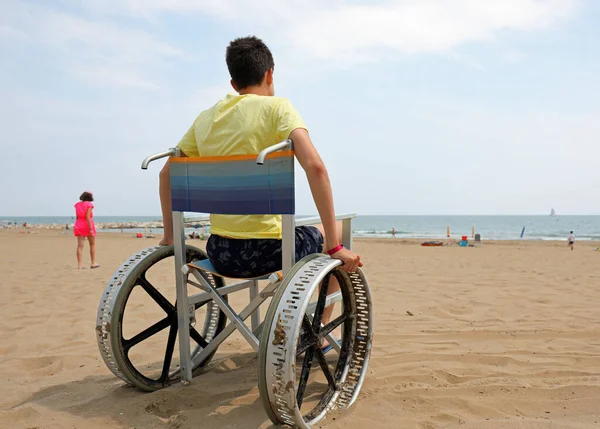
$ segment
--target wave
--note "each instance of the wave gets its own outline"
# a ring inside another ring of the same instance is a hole
[[[567,240],[568,234],[540,232],[541,233],[532,233],[522,238],[512,232],[508,233],[482,234],[482,240],[516,240],[533,241],[537,240],[544,241],[560,241]],[[429,239],[433,238],[443,240],[447,239],[445,233],[430,233],[402,231],[396,231],[396,238],[413,238],[417,239],[424,238]],[[354,237],[391,238],[392,234],[391,230],[353,230]],[[600,241],[600,235],[594,233],[590,234],[577,235],[575,240],[586,241]],[[457,234],[452,237],[455,240],[460,239],[459,235]],[[471,234],[466,234],[469,240],[472,240]]]
[[[388,234],[392,234],[392,230],[353,230],[353,233],[357,235],[371,235]],[[403,234],[410,234],[410,232],[406,231],[402,231],[396,230],[396,235]]]

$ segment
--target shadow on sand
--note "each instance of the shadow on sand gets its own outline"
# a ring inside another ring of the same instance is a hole
[[[232,427],[263,428],[276,428],[270,422],[260,401],[257,376],[257,359],[255,353],[244,353],[230,356],[217,356],[206,372],[194,378],[191,384],[187,386],[179,384],[151,393],[146,393],[125,384],[111,374],[89,376],[81,380],[50,386],[35,393],[15,408],[33,404],[61,412],[69,413],[82,418],[96,418],[112,420],[128,428],[151,428],[206,429]]]

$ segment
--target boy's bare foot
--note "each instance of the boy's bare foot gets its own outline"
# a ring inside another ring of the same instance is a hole
[[[336,328],[331,334],[336,341],[336,342],[340,343],[341,339],[341,332],[340,328]],[[329,349],[330,343],[327,338],[324,338],[323,341],[321,349]]]
[[[159,243],[158,245],[161,246],[167,246],[172,245],[174,244],[174,240],[171,239],[171,240],[163,238]]]

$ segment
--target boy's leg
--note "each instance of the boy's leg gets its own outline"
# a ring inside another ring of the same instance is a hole
[[[159,175],[159,192],[163,221],[164,237],[158,244],[165,246],[174,244],[173,225],[170,179],[170,172],[169,161],[167,161]]]

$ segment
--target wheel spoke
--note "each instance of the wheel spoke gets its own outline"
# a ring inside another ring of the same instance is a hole
[[[150,296],[167,314],[171,314],[175,312],[176,308],[147,280],[145,274],[139,277],[139,284]]]
[[[306,314],[303,316],[302,325],[302,329],[304,334],[310,337],[316,337],[315,332],[307,315]]]
[[[123,347],[126,352],[134,346],[156,334],[164,329],[169,326],[174,325],[170,317],[166,317],[128,340],[123,339]]]
[[[163,366],[161,375],[160,380],[163,384],[167,381],[168,377],[175,346],[175,344],[177,337],[178,328],[177,324],[173,324],[170,329],[165,354]]]
[[[186,263],[190,263],[197,259],[196,255],[192,252],[190,250],[186,249]]]
[[[332,273],[331,272],[323,279],[319,294],[318,299],[313,318],[312,324],[313,332],[318,332],[319,328],[320,329],[322,317],[325,306],[327,294],[329,283]]]
[[[305,352],[307,349],[315,345],[316,345],[318,339],[314,332],[308,317],[304,315],[302,323],[300,338],[297,348],[296,352],[296,356],[298,356]]]
[[[190,337],[199,345],[203,348],[204,348],[209,345],[206,341],[194,327],[190,326]]]
[[[336,385],[334,379],[326,360],[325,356],[323,352],[320,348],[316,348],[315,352],[317,360],[324,374],[331,389],[336,390]]]
[[[308,349],[305,354],[297,392],[297,400],[298,408],[301,408],[305,391],[310,373],[314,355],[314,347]]]
[[[348,317],[347,313],[344,313],[320,329],[319,334],[319,338],[324,338],[345,321]]]
[[[307,340],[302,341],[298,344],[296,352],[296,356],[300,356],[302,354],[307,350],[312,347],[317,343],[315,342],[307,339]]]

